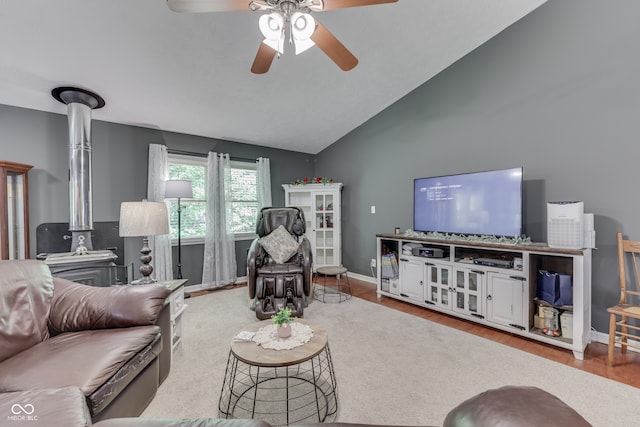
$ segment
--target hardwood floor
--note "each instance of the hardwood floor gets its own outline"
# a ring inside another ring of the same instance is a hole
[[[636,387],[640,387],[640,353],[627,352],[624,356],[617,347],[614,367],[607,366],[607,345],[595,342],[588,345],[583,361],[575,359],[571,351],[559,348],[471,322],[387,297],[377,297],[376,288],[374,284],[349,277],[353,296],[435,322],[489,339],[578,369]],[[203,291],[191,294],[197,296],[208,292]],[[331,279],[327,279],[327,285],[333,283]]]
[[[588,344],[583,361],[575,359],[571,351],[552,346],[454,317],[391,298],[377,296],[375,285],[370,283],[350,278],[351,287],[353,296],[375,303],[403,311],[416,316],[489,339],[578,369],[636,387],[640,387],[640,353],[628,352],[623,356],[618,348],[616,349],[615,367],[607,367],[607,345],[599,343]]]

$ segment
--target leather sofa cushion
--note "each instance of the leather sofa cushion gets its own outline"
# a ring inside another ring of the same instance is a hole
[[[72,386],[79,387],[86,396],[92,394],[142,349],[146,347],[156,339],[161,329],[157,326],[141,326],[138,327],[83,331],[60,334],[26,350],[0,364],[0,392]]]
[[[148,395],[150,390],[154,396],[159,384],[159,371],[156,369],[154,374],[142,373],[150,364],[157,360],[163,346],[161,334],[158,334],[154,340],[149,345],[138,352],[125,364],[107,381],[98,388],[95,392],[88,396],[88,402],[90,413],[95,416],[103,411],[117,397],[122,393],[124,389],[130,387],[130,385],[135,379],[144,375],[152,375],[154,378],[153,386],[139,387],[134,387],[138,390],[137,395]],[[147,405],[140,406],[140,412]]]
[[[9,358],[47,339],[49,335],[47,324],[53,292],[53,283],[49,268],[42,261],[28,260],[19,261],[0,261],[0,362]]]
[[[535,387],[521,386],[506,386],[501,388],[485,391],[463,402],[449,412],[445,419],[443,427],[541,427],[587,427],[592,426],[582,416],[554,395]]]
[[[13,426],[20,426],[73,427],[92,426],[92,421],[85,402],[85,397],[77,387],[64,387],[66,388],[33,390],[0,394],[0,425]]]
[[[49,326],[52,334],[94,329],[119,328],[154,324],[158,315],[170,293],[165,287],[154,284],[107,287],[93,287],[59,278],[54,278],[54,289],[49,318]]]

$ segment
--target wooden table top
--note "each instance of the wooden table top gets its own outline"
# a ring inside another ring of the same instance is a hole
[[[325,329],[314,323],[299,318],[294,321],[310,327],[313,331],[313,336],[306,344],[287,350],[280,350],[266,349],[259,345],[253,342],[237,342],[232,339],[231,348],[231,352],[240,360],[252,366],[267,367],[279,367],[292,365],[301,363],[314,357],[324,350],[328,341],[328,335]],[[242,331],[256,332],[261,328],[273,324],[272,320],[268,319],[245,326]]]
[[[347,273],[348,269],[342,266],[321,266],[323,267],[318,267],[316,270],[318,274],[327,275],[335,275]]]

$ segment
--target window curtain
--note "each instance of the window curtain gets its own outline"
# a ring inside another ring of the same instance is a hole
[[[270,164],[270,159],[261,157],[256,160],[257,166],[257,174],[256,172],[257,184],[258,213],[263,207],[271,207],[272,205],[271,187]]]
[[[166,146],[158,144],[149,144],[148,174],[148,179],[147,200],[166,203],[164,199],[165,189],[165,182],[168,178],[168,155]],[[152,261],[151,263],[154,269],[152,277],[160,281],[173,279],[171,244],[171,236],[169,234],[158,236],[149,236],[149,246],[151,250]]]
[[[237,268],[234,237],[227,229],[227,218],[231,218],[231,164],[229,155],[210,152],[208,156],[206,190],[206,231],[205,240],[202,284],[202,288],[215,288],[234,283],[237,277]]]

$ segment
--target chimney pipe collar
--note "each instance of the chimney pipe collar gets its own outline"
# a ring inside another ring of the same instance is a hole
[[[105,103],[104,99],[95,93],[88,90],[74,87],[58,87],[53,89],[51,93],[54,98],[58,101],[65,104],[76,103],[80,103],[88,106],[92,109],[98,109],[104,107]]]

